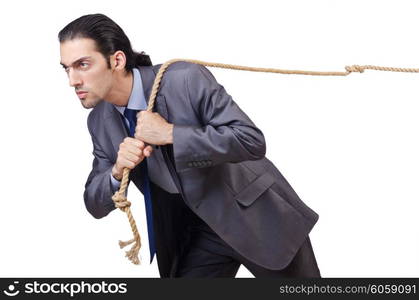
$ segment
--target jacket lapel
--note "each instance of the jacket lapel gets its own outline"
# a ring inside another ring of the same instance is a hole
[[[161,65],[157,65],[153,67],[139,67],[143,84],[144,90],[144,94],[146,99],[148,105],[150,95],[155,78],[158,71]],[[162,153],[167,166],[177,188],[179,192],[183,195],[183,191],[178,177],[174,166],[173,155],[168,154],[173,152],[172,145],[161,146]],[[168,113],[166,104],[166,100],[163,96],[159,96],[157,92],[155,103],[153,110],[158,112],[165,120],[168,120]]]
[[[152,66],[148,67],[140,66],[139,68],[143,85],[144,93],[145,98],[148,105],[153,84],[157,73],[161,65],[157,65],[152,67]],[[158,112],[164,119],[168,120],[168,114],[166,105],[164,97],[160,96],[157,93],[155,103],[153,109],[154,112]]]
[[[153,71],[153,67],[151,66],[139,66],[138,68],[140,72],[143,86],[144,94],[147,103],[148,105],[149,99],[149,98],[152,88],[153,82],[154,84],[155,75]]]
[[[127,130],[123,123],[123,121],[119,112],[112,104],[105,102],[105,115],[104,117],[106,132],[108,132],[113,148],[115,155],[115,162],[116,160],[116,155],[119,149],[119,146],[123,139],[128,136]]]

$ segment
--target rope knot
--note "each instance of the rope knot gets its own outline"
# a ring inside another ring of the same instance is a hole
[[[118,192],[116,192],[112,197],[113,202],[114,200],[115,207],[120,208],[122,211],[125,207],[129,207],[131,206],[131,202],[127,200],[127,198],[122,194]]]
[[[351,66],[346,66],[345,68],[348,73],[357,72],[362,73],[364,72],[364,68],[358,65],[353,65]]]

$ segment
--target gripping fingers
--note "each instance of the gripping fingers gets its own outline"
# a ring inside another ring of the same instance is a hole
[[[149,157],[151,154],[153,150],[152,146],[148,145],[148,147],[147,145],[143,151],[143,153],[145,157]]]

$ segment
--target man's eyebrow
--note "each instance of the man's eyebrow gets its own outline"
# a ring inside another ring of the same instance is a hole
[[[86,56],[82,57],[78,59],[69,65],[74,65],[84,60],[89,59],[92,57],[90,56]],[[60,62],[60,65],[64,68],[68,67],[64,64],[65,63]]]

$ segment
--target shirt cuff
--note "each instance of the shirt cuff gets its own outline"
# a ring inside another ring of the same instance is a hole
[[[113,193],[114,193],[118,190],[119,190],[121,182],[122,181],[119,181],[113,177],[112,173],[110,173],[111,183]]]

